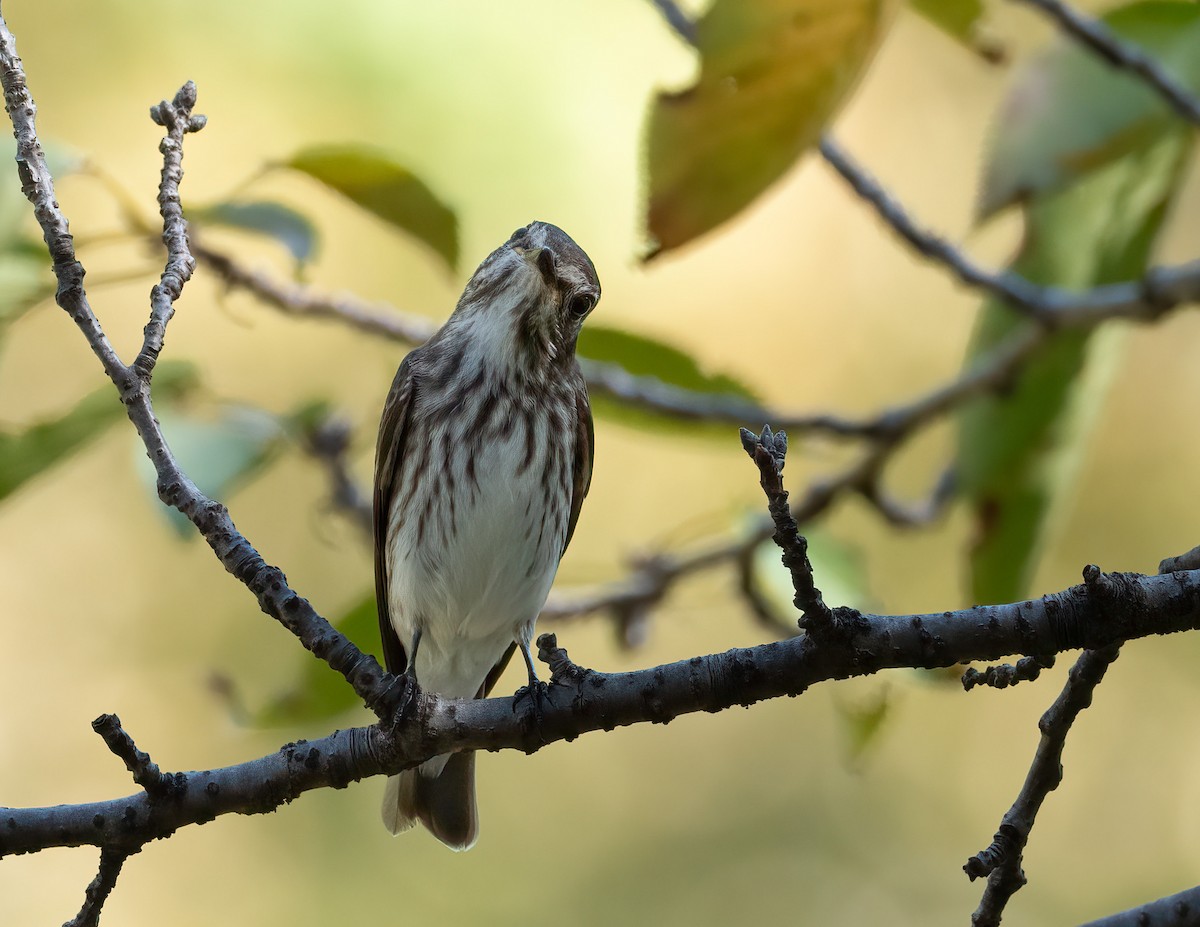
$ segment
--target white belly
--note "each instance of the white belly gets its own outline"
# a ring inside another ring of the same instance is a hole
[[[565,540],[567,512],[556,512],[546,505],[566,479],[566,455],[558,456],[550,473],[540,467],[548,429],[541,419],[524,417],[506,436],[499,429],[476,446],[472,466],[453,464],[454,456],[434,452],[419,484],[426,491],[393,501],[388,559],[391,620],[401,642],[409,650],[418,625],[422,632],[415,669],[421,687],[451,697],[474,697],[493,666],[514,640],[530,640],[534,621],[550,590]],[[444,425],[434,429],[434,446],[448,448],[463,436],[452,435]],[[535,463],[530,464],[528,430],[533,427]]]

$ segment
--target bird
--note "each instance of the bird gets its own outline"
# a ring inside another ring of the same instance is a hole
[[[535,709],[542,691],[530,652],[534,626],[573,533],[592,478],[594,431],[587,388],[574,353],[582,325],[600,298],[600,285],[592,260],[561,228],[537,220],[516,231],[475,269],[449,319],[426,343],[408,353],[399,366],[384,405],[376,451],[373,516],[376,598],[386,667],[393,674],[408,673],[424,690],[448,698],[486,698],[517,648],[523,654]],[[460,852],[478,840],[474,751],[440,755],[388,779],[382,810],[384,825],[394,835],[420,822],[444,845]]]

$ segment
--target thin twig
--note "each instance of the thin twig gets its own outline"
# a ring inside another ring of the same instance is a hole
[[[772,537],[776,526],[768,514],[754,519],[747,528],[735,535],[711,539],[693,551],[680,554],[659,553],[644,564],[638,565],[624,578],[589,591],[553,595],[540,615],[551,620],[571,619],[611,610],[615,612],[631,604],[654,603],[664,598],[675,584],[693,574],[725,563],[736,562]],[[839,473],[825,480],[812,483],[798,502],[791,506],[792,516],[799,526],[805,524],[828,510],[837,500],[850,493],[864,494],[867,487],[876,481],[881,467],[895,449],[895,443],[874,445]],[[931,501],[926,507],[940,509],[941,504]]]
[[[164,101],[151,108],[151,119],[169,131],[160,144],[163,161],[158,198],[162,220],[162,240],[167,249],[167,260],[159,282],[151,291],[151,317],[145,328],[143,345],[131,367],[142,379],[149,380],[163,346],[166,327],[174,313],[174,306],[195,268],[195,261],[188,248],[187,227],[180,202],[179,187],[182,177],[183,135],[201,130],[206,125],[206,117],[192,112],[196,102],[196,85],[188,80],[170,102]]]
[[[131,855],[129,851],[107,847],[102,847],[100,854],[98,873],[85,890],[85,900],[78,914],[71,920],[65,923],[63,927],[97,927],[103,906],[111,893],[120,874],[125,860]]]
[[[1183,554],[1162,560],[1159,566],[1159,573],[1169,573],[1187,570],[1200,569],[1200,545]]]
[[[973,925],[998,925],[1007,901],[1026,883],[1020,861],[1039,808],[1049,792],[1056,788],[1062,779],[1061,757],[1067,735],[1076,716],[1090,704],[1095,687],[1101,682],[1109,665],[1118,658],[1122,641],[1118,640],[1102,647],[1085,650],[1070,671],[1063,691],[1038,724],[1042,734],[1029,774],[1016,801],[1004,818],[991,845],[969,860],[964,868],[971,879],[987,876],[988,880],[979,906],[972,917]],[[1105,573],[1096,565],[1089,564],[1083,569],[1084,591],[1097,609],[1116,608],[1128,592],[1126,576]],[[1039,655],[1035,650],[1029,658],[1018,662],[1014,675],[1025,674],[1025,678],[1036,678],[1039,670],[1054,663],[1051,651]],[[989,669],[985,674],[976,674],[972,681],[1003,687],[1003,672]],[[1192,574],[1170,570],[1171,560],[1163,560],[1158,576]],[[971,670],[963,678],[964,687],[970,689]],[[989,682],[988,673],[1000,672]]]
[[[1100,649],[1086,650],[1071,669],[1062,692],[1039,722],[1041,737],[1032,765],[1017,799],[1005,815],[991,845],[970,859],[964,867],[971,880],[986,876],[988,881],[979,906],[972,916],[973,927],[992,927],[999,924],[1005,906],[1011,897],[1026,881],[1021,865],[1023,850],[1044,799],[1062,782],[1061,758],[1067,735],[1079,714],[1091,704],[1093,692],[1104,677],[1108,667],[1119,655],[1120,646],[1119,641]]]
[[[983,672],[971,667],[966,670],[961,679],[965,692],[980,686],[1002,689],[1019,683],[1038,679],[1043,669],[1052,668],[1056,661],[1054,655],[1025,657],[1013,664],[1006,663],[987,667]]]
[[[159,798],[167,797],[175,780],[171,775],[162,773],[157,764],[153,762],[148,754],[138,749],[132,738],[123,728],[119,717],[114,714],[104,714],[95,719],[92,723],[93,730],[102,737],[111,752],[121,759],[132,775],[135,782],[153,796]]]
[[[686,43],[694,47],[697,39],[696,23],[672,0],[650,0],[659,11],[673,31]]]
[[[768,506],[774,527],[773,539],[782,552],[782,563],[789,571],[795,593],[794,603],[802,614],[800,626],[811,633],[823,633],[833,629],[835,614],[824,601],[814,579],[813,568],[808,556],[807,539],[799,533],[798,526],[788,504],[788,493],[783,484],[782,473],[786,461],[787,435],[782,430],[773,434],[766,424],[759,436],[744,428],[740,430],[744,449],[759,469],[761,485],[768,500]]]
[[[206,497],[180,468],[165,440],[151,402],[149,377],[122,363],[91,309],[83,285],[84,269],[77,259],[65,217],[55,197],[53,183],[35,127],[36,108],[27,84],[13,35],[0,14],[0,81],[17,142],[16,157],[24,195],[29,199],[51,255],[58,286],[56,301],[75,321],[115,386],[156,470],[159,498],[190,518],[225,567],[254,593],[262,609],[294,633],[304,646],[345,677],[365,703],[382,716],[393,715],[401,690],[372,657],[362,653],[288,586],[281,570],[268,564],[237,529],[224,506]],[[186,235],[172,234],[173,210],[164,210],[164,235],[170,233],[172,250],[187,249]],[[165,324],[169,314],[154,306],[151,322]],[[152,349],[160,342],[158,333],[147,332],[147,343]],[[174,184],[164,184],[168,195],[178,195]],[[170,253],[169,261],[179,259],[179,253]]]
[[[849,183],[859,197],[872,206],[883,220],[919,253],[944,267],[963,283],[995,295],[1011,307],[1037,322],[1050,327],[1093,325],[1104,320],[1118,318],[1153,320],[1182,305],[1200,300],[1200,259],[1171,267],[1150,269],[1142,280],[1099,286],[1081,291],[1038,285],[1011,271],[990,271],[980,266],[943,238],[919,226],[895,198],[832,139],[826,135],[820,142],[820,152],[829,164]]]
[[[948,467],[942,473],[928,498],[916,504],[906,503],[891,496],[883,488],[878,474],[859,490],[860,495],[873,506],[888,523],[899,528],[915,528],[930,525],[942,516],[954,498],[957,482],[955,471]]]
[[[420,345],[435,333],[437,327],[434,323],[419,316],[403,313],[391,307],[369,304],[353,296],[321,294],[306,286],[278,281],[262,272],[246,268],[229,256],[209,247],[196,235],[191,244],[191,250],[196,259],[218,274],[227,285],[247,290],[269,305],[293,316],[323,319],[335,319],[372,334],[380,334],[409,346]]]
[[[369,540],[371,534],[373,514],[371,501],[361,489],[350,473],[347,458],[351,443],[351,426],[343,419],[331,416],[316,425],[304,435],[304,441],[307,452],[322,464],[330,481],[333,506],[348,515]]]
[[[1119,37],[1100,20],[1084,15],[1059,0],[1017,0],[1039,9],[1052,18],[1060,28],[1114,67],[1126,70],[1138,76],[1157,92],[1179,115],[1195,124],[1200,126],[1200,98],[1191,93],[1180,81],[1169,73],[1157,59],[1133,44]]]
[[[793,636],[797,633],[798,625],[783,618],[772,605],[763,592],[754,562],[756,548],[748,547],[740,554],[737,561],[738,590],[759,625],[776,639],[781,639]]]

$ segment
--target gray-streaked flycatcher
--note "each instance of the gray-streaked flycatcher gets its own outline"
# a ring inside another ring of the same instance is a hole
[[[400,365],[385,404],[378,438],[374,500],[375,567],[378,608],[387,669],[412,674],[424,690],[450,698],[485,698],[518,646],[528,668],[531,697],[540,695],[529,647],[535,623],[575,527],[592,476],[593,428],[587,390],[574,354],[580,328],[601,294],[594,266],[584,251],[557,226],[536,221],[516,233],[483,261],[468,283],[450,319],[427,343],[408,354]],[[457,851],[471,848],[478,836],[473,751],[436,757],[389,780],[381,816],[393,835],[420,821],[441,841]]]

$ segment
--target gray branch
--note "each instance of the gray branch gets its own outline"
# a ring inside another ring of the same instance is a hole
[[[191,520],[225,567],[254,593],[261,609],[293,632],[305,647],[345,676],[360,697],[384,717],[394,710],[389,687],[379,685],[385,674],[373,657],[366,655],[336,631],[309,603],[289,588],[281,570],[266,563],[235,526],[225,506],[205,496],[179,466],[165,440],[152,406],[149,377],[173,312],[173,304],[190,272],[186,228],[178,208],[178,183],[182,174],[180,142],[184,133],[197,131],[204,123],[190,112],[195,90],[184,86],[171,104],[161,104],[152,111],[152,118],[172,124],[163,146],[164,166],[159,195],[164,223],[163,236],[168,245],[167,266],[159,286],[155,288],[142,352],[133,366],[122,363],[90,307],[83,284],[84,269],[77,259],[67,221],[55,199],[54,186],[35,127],[36,107],[28,89],[12,33],[0,15],[0,79],[17,143],[16,158],[24,195],[29,199],[53,260],[58,285],[56,301],[77,324],[115,386],[155,468],[159,497]]]
[[[96,927],[104,904],[114,888],[125,861],[130,854],[125,851],[105,847],[101,849],[98,873],[85,890],[85,900],[78,914],[64,925],[64,927]]]
[[[820,682],[874,674],[886,669],[943,667],[970,661],[993,661],[1010,654],[1045,654],[1080,648],[1099,649],[1131,639],[1200,628],[1200,571],[1167,575],[1105,574],[1108,591],[1101,597],[1088,582],[1042,598],[1011,604],[899,617],[845,612],[836,634],[798,637],[626,673],[604,674],[572,664],[550,634],[539,638],[540,657],[553,670],[544,710],[536,724],[513,710],[513,699],[449,700],[414,691],[396,722],[338,731],[316,741],[287,744],[276,753],[223,769],[174,774],[179,787],[171,799],[158,799],[146,792],[108,801],[43,808],[0,808],[0,856],[60,846],[92,845],[126,849],[228,813],[267,813],[313,789],[332,787],[414,766],[431,756],[463,750],[519,749],[526,752],[585,733],[641,723],[665,723],[685,713],[721,710],[783,696],[796,696]]]
[[[680,39],[689,45],[695,46],[697,38],[696,23],[672,0],[650,0]]]
[[[1091,704],[1093,692],[1119,654],[1120,641],[1101,648],[1085,650],[1070,671],[1066,686],[1038,723],[1041,737],[1027,778],[1016,800],[1005,815],[991,845],[968,860],[964,868],[971,880],[986,876],[987,882],[980,904],[972,916],[972,927],[998,927],[1007,901],[1027,882],[1021,864],[1024,849],[1041,807],[1049,793],[1058,787],[1063,778],[1062,755],[1070,728],[1080,713]],[[1102,602],[1105,596],[1098,579],[1087,584]]]
[[[1059,0],[1017,0],[1041,10],[1055,21],[1060,28],[1112,66],[1128,71],[1140,78],[1160,95],[1179,115],[1195,124],[1200,126],[1200,98],[1194,95],[1172,75],[1166,71],[1158,60],[1135,45],[1118,37],[1101,21],[1084,15]]]
[[[1197,922],[1197,912],[1200,912],[1200,885],[1122,912],[1088,922],[1082,927],[1189,927]]]
[[[1035,322],[1048,327],[1085,326],[1116,318],[1150,321],[1160,318],[1172,309],[1200,300],[1200,259],[1170,267],[1151,269],[1142,280],[1098,286],[1087,290],[1077,291],[1035,284],[1019,274],[1008,271],[990,271],[977,264],[945,239],[919,226],[895,198],[832,139],[827,136],[821,140],[820,151],[824,158],[850,185],[858,196],[874,208],[882,220],[923,256],[946,268],[962,283],[994,295]]]

